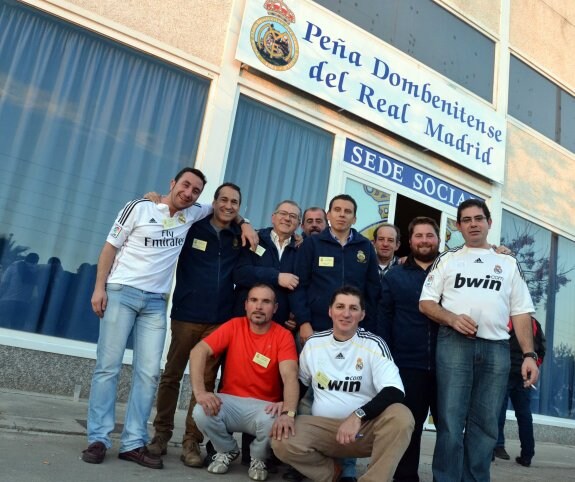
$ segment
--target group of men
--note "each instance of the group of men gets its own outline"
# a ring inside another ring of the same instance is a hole
[[[358,206],[352,197],[344,194],[333,197],[326,214],[320,207],[304,211],[292,200],[281,201],[272,212],[272,226],[255,233],[239,214],[241,188],[229,182],[217,187],[211,207],[195,204],[206,182],[202,172],[187,167],[172,180],[170,192],[157,203],[146,200],[130,201],[119,214],[100,256],[92,305],[101,320],[96,367],[90,397],[88,423],[89,447],[83,452],[83,461],[100,464],[111,444],[116,386],[127,338],[134,333],[133,377],[118,457],[151,468],[160,468],[174,429],[174,416],[184,372],[189,359],[193,395],[187,417],[181,459],[186,466],[201,467],[200,444],[206,434],[216,450],[206,469],[213,474],[224,473],[240,452],[232,432],[252,434],[248,475],[254,480],[267,479],[270,445],[278,458],[292,466],[298,479],[355,481],[355,457],[372,457],[362,480],[417,481],[422,428],[430,408],[438,429],[433,469],[435,480],[488,480],[491,456],[497,437],[498,400],[503,400],[509,367],[507,320],[511,316],[524,355],[522,374],[526,387],[537,381],[530,326],[531,301],[515,258],[495,253],[486,241],[492,218],[484,202],[472,199],[459,205],[457,221],[467,245],[439,255],[440,231],[435,220],[418,216],[409,225],[410,255],[401,264],[395,254],[399,246],[399,229],[387,223],[377,228],[372,242],[353,229]],[[166,299],[179,255],[171,316],[172,337],[165,368],[159,383],[154,435],[150,444],[146,426],[158,383],[165,330]],[[297,414],[298,403],[308,389],[313,399],[310,416]],[[222,366],[222,379],[215,393],[217,370]],[[294,235],[301,225],[303,242]]]

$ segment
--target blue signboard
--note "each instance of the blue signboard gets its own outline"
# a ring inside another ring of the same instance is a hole
[[[346,138],[344,161],[380,177],[387,179],[453,207],[457,207],[462,201],[472,198],[480,198],[445,181],[421,171],[391,157]]]

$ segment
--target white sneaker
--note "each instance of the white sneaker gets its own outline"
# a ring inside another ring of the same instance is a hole
[[[248,475],[252,480],[261,481],[265,481],[268,476],[268,471],[266,465],[264,461],[253,458],[252,457],[250,466],[248,471]]]
[[[227,472],[229,468],[230,463],[234,460],[240,455],[238,450],[225,453],[217,453],[213,456],[213,460],[210,464],[207,469],[210,473],[222,474]]]

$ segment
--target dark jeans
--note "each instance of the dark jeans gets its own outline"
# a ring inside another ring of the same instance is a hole
[[[420,449],[423,427],[430,409],[435,423],[437,425],[437,406],[436,401],[437,397],[436,380],[435,371],[431,371],[405,368],[400,368],[399,372],[404,385],[406,395],[404,403],[412,412],[415,421],[415,425],[410,443],[401,460],[395,472],[393,480],[397,482],[419,482],[418,470],[420,455]]]
[[[510,374],[509,378],[507,394],[501,409],[498,426],[499,432],[496,446],[501,447],[505,446],[504,429],[508,399],[510,399],[512,403],[517,421],[521,448],[521,457],[530,462],[535,453],[535,446],[531,408],[531,389],[523,387],[523,382],[521,374]]]

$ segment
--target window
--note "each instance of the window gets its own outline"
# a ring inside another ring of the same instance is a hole
[[[532,408],[535,413],[552,416],[575,419],[575,330],[572,319],[575,308],[575,284],[573,280],[575,273],[575,243],[559,236],[537,225],[508,212],[503,211],[501,242],[510,248],[515,254],[522,267],[536,310],[535,317],[540,321],[547,339],[547,347],[545,359],[541,369],[539,390],[532,393]]]
[[[232,180],[242,188],[242,211],[257,228],[270,225],[272,212],[277,203],[286,199],[295,200],[300,206],[303,212],[308,206],[324,206],[329,178],[333,143],[333,135],[308,123],[242,95],[239,100],[226,170],[226,180]]]
[[[314,0],[319,4],[390,44],[490,102],[493,97],[493,87],[495,48],[494,42],[449,12],[430,0],[363,0],[359,2],[352,0]]]
[[[508,111],[510,115],[573,152],[575,152],[575,98],[515,57],[511,56],[510,66],[509,97]]]
[[[28,8],[0,0],[0,140],[0,327],[94,342],[98,335],[98,319],[91,309],[90,300],[94,285],[98,255],[116,215],[126,202],[151,190],[166,192],[170,180],[180,168],[194,163],[210,82],[94,34]]]

